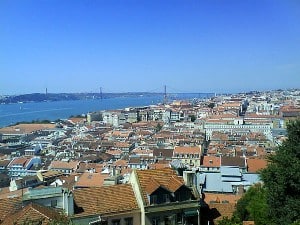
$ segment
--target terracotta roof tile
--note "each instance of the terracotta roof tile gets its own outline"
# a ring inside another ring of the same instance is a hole
[[[168,162],[166,162],[162,161],[164,162],[160,162],[153,164],[149,164],[149,169],[158,169],[169,168],[170,167],[170,163]]]
[[[31,133],[35,131],[49,129],[54,129],[56,125],[54,124],[20,124],[18,125],[6,127],[0,129],[0,133],[9,134],[24,134]]]
[[[51,208],[32,203],[31,203],[20,210],[16,213],[13,213],[7,216],[4,220],[2,224],[5,225],[13,225],[11,224],[18,225],[27,224],[26,222],[30,221],[30,223],[35,224],[34,222],[38,222],[43,225],[49,224],[52,220],[61,219],[66,219],[67,221],[67,218],[59,214],[58,212]]]
[[[79,165],[79,161],[72,161],[68,162],[60,161],[52,161],[49,167],[51,169],[71,169],[75,170]]]
[[[182,178],[177,175],[175,171],[170,168],[165,168],[163,169],[136,170],[136,172],[140,185],[141,189],[144,199],[144,203],[148,205],[149,205],[149,201],[147,197],[147,194],[152,194],[147,192],[148,190],[149,192],[148,185],[152,185],[153,179],[154,178],[157,183],[164,188],[170,190],[168,191],[173,192],[175,191],[184,184],[184,182]]]
[[[147,187],[146,185],[145,190],[147,193],[148,194],[150,195],[161,186],[159,182],[157,181],[156,180],[154,177],[151,177],[149,181]]]
[[[200,156],[201,152],[201,147],[199,146],[190,146],[186,147],[180,146],[175,146],[174,150],[174,154],[178,153],[179,154],[199,154]]]
[[[122,167],[127,167],[128,165],[128,161],[126,160],[119,159],[121,160],[118,160],[115,162],[114,163],[115,166]]]
[[[29,162],[30,161],[32,157],[17,157],[19,158],[14,158],[9,164],[8,166],[11,167],[9,166],[18,165],[22,165],[23,167],[26,166],[27,162],[28,164]]]
[[[15,198],[10,198],[0,199],[0,225],[4,218],[6,217],[10,214],[15,212],[20,209],[21,209],[21,198],[19,197]]]
[[[264,159],[250,158],[248,159],[247,160],[248,172],[253,173],[257,173],[258,171],[267,167],[267,160]]]
[[[169,181],[167,187],[171,192],[176,192],[180,187],[184,185],[184,183],[176,176],[172,176]]]
[[[104,180],[106,178],[110,175],[108,174],[95,173],[91,173],[85,172],[87,173],[84,173],[79,177],[77,183],[76,181],[75,187],[99,187],[103,186]]]
[[[220,164],[221,162],[220,157],[214,156],[204,156],[203,158],[203,162],[201,166],[204,167],[218,167],[222,166]]]
[[[223,156],[221,159],[221,165],[224,166],[240,166],[238,167],[242,168],[246,166],[245,163],[245,159],[240,157],[233,157]]]
[[[227,194],[211,193],[205,193],[204,201],[207,203],[209,203],[217,200],[218,198],[220,203],[224,202],[233,203],[237,203],[237,202],[241,197],[241,195],[231,194]]]
[[[138,207],[134,193],[131,185],[127,184],[121,184],[119,185],[105,186],[98,188],[90,188],[78,189],[74,190],[74,198],[76,209],[74,217],[78,217],[90,215],[101,214],[107,214],[111,213],[124,212],[138,209]]]

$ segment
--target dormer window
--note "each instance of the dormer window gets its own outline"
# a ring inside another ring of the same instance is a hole
[[[168,203],[170,202],[170,195],[168,194],[163,194],[163,202]]]
[[[157,195],[150,195],[150,204],[152,205],[153,204],[157,204]]]

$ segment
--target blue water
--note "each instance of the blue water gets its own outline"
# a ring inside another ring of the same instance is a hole
[[[155,96],[153,97],[135,97],[113,98],[98,100],[88,100],[66,101],[47,102],[27,103],[9,104],[5,104],[0,105],[0,127],[2,127],[14,124],[18,122],[25,121],[31,122],[33,120],[52,120],[69,118],[72,115],[78,115],[101,110],[116,109],[123,109],[127,107],[147,106],[152,104],[156,104],[163,101],[161,96]]]
[[[34,120],[49,120],[53,121],[57,119],[63,119],[68,118],[72,115],[76,115],[85,114],[89,112],[93,112],[101,110],[118,109],[123,109],[129,107],[148,106],[148,105],[161,103],[163,100],[162,96],[142,96],[138,97],[132,97],[114,98],[91,100],[64,101],[48,102],[27,103],[5,104],[0,105],[0,127],[11,125],[20,122],[25,121],[30,122]],[[204,94],[177,94],[172,96],[169,100],[180,99],[186,99],[208,97]]]

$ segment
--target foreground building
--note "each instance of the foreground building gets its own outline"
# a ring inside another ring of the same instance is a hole
[[[182,178],[178,176],[175,171],[169,168],[164,169],[150,170],[134,170],[130,178],[130,182],[133,188],[138,205],[141,211],[141,225],[178,224],[197,224],[200,219],[200,215],[199,200],[196,199],[194,194],[190,188],[186,186]]]
[[[74,215],[70,217],[73,224],[96,224],[119,225],[123,224],[130,225],[189,224],[197,224],[200,218],[199,199],[196,199],[192,189],[186,186],[182,178],[177,175],[175,171],[169,168],[164,169],[148,170],[134,170],[131,174],[130,179],[128,184],[105,186],[98,188],[86,188],[74,190]]]

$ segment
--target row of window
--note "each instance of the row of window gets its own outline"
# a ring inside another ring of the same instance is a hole
[[[199,158],[199,154],[175,154],[175,157],[180,158]]]
[[[182,213],[177,213],[175,218],[176,224],[182,224],[183,220],[183,216]],[[172,216],[165,216],[163,219],[165,225],[169,225],[173,224],[172,221]],[[152,225],[158,225],[160,224],[161,218],[159,217],[152,217],[151,222]]]
[[[124,223],[121,223],[121,219],[118,219],[112,220],[112,225],[133,225],[133,218],[131,217],[127,217],[129,218],[124,218]]]
[[[151,205],[153,205],[167,203],[181,201],[189,200],[191,199],[189,194],[187,192],[186,194],[178,193],[174,195],[169,193],[166,193],[162,194],[158,194],[160,195],[154,194],[153,194],[148,197]]]

